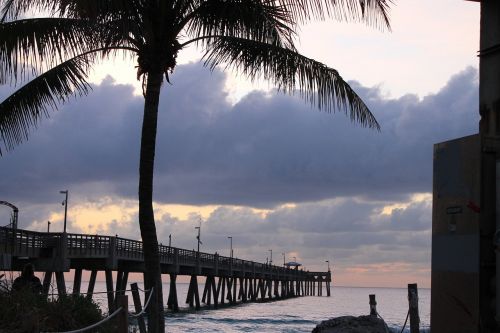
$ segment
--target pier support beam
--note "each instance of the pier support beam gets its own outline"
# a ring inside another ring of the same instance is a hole
[[[66,295],[66,287],[65,283],[64,272],[57,272],[55,273],[56,277],[56,280],[58,292],[59,295]]]
[[[220,301],[221,299],[221,304],[224,304],[225,300],[225,288],[226,282],[224,277],[221,278],[220,277],[218,282],[221,289],[221,296]]]
[[[249,278],[249,283],[248,294],[248,298],[253,301],[255,300],[254,293],[254,286],[253,279]]]
[[[91,273],[88,286],[87,293],[87,298],[92,299],[92,297],[95,285],[97,274],[97,270],[92,270]]]
[[[51,286],[52,273],[54,273],[51,271],[46,271],[44,276],[42,288],[42,291],[44,295],[48,295],[50,286]]]
[[[105,273],[106,285],[107,295],[108,307],[108,311],[111,312],[114,310],[114,298],[113,283],[112,270],[106,268]]]
[[[195,305],[195,309],[198,310],[200,309],[200,304],[199,293],[198,289],[197,276],[195,275],[191,275],[191,278],[187,296],[186,303],[188,303],[190,307],[194,307],[192,306]]]
[[[169,310],[170,309],[174,312],[178,312],[179,310],[178,304],[178,300],[176,288],[176,282],[177,274],[170,274],[170,283],[169,294],[167,302],[167,306]]]
[[[215,277],[213,276],[211,276],[210,281],[211,285],[211,289],[213,293],[214,307],[214,308],[218,308],[218,289],[216,288]]]
[[[226,300],[227,298],[228,302],[232,303],[232,279],[230,278],[226,278],[227,288],[227,295]]]
[[[82,273],[82,269],[80,268],[74,270],[73,291],[72,289],[72,291],[73,295],[77,295],[80,294],[81,286]]]
[[[242,300],[242,302],[244,302],[246,301],[246,297],[244,289],[244,278],[240,277],[239,280],[239,286],[238,299]]]

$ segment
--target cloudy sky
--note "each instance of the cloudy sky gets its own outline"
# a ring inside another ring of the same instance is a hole
[[[382,127],[381,133],[351,124],[342,114],[326,114],[313,109],[298,98],[279,94],[264,83],[250,84],[234,73],[206,70],[198,60],[196,50],[187,50],[172,78],[172,85],[165,85],[161,95],[155,174],[155,211],[160,242],[167,243],[171,233],[174,246],[192,248],[196,247],[195,228],[202,219],[202,251],[229,254],[228,236],[232,236],[236,257],[266,262],[272,248],[274,263],[295,258],[310,270],[326,269],[325,259],[334,264],[335,284],[363,286],[404,286],[412,281],[430,287],[432,159],[433,144],[477,132],[478,79],[476,51],[478,47],[479,5],[459,0],[406,0],[396,2],[391,14],[393,33],[388,33],[346,23],[322,22],[302,27],[299,39],[301,52],[339,70],[371,108]],[[61,189],[70,190],[68,231],[114,234],[137,239],[137,193],[139,142],[143,100],[135,81],[134,64],[117,61],[98,67],[92,75],[93,90],[88,96],[70,101],[33,131],[29,141],[0,157],[0,200],[6,200],[20,207],[20,227],[43,231],[50,219],[53,232],[62,230],[63,211]],[[10,209],[0,206],[0,225],[9,223]],[[8,87],[0,87],[0,96],[5,97],[12,90]]]

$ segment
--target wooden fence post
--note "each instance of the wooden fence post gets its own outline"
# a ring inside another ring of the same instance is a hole
[[[117,322],[117,333],[128,333],[128,296],[126,295],[118,295],[117,298],[117,307],[122,309],[117,316],[116,320]]]
[[[377,316],[377,312],[376,307],[377,304],[376,299],[376,295],[374,294],[370,294],[369,296],[370,314],[372,316]]]
[[[410,333],[419,333],[419,324],[420,322],[418,310],[418,291],[417,284],[408,284],[408,292],[409,310],[410,316],[409,314],[410,322]]]

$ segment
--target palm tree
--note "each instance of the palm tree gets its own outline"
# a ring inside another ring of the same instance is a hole
[[[142,80],[145,101],[141,141],[139,179],[139,219],[145,262],[145,285],[147,289],[154,288],[149,324],[151,332],[163,332],[164,326],[162,290],[157,238],[153,210],[153,175],[159,98],[163,79],[169,82],[169,74],[175,69],[177,56],[187,46],[195,44],[203,51],[204,63],[210,69],[221,66],[237,69],[251,79],[260,77],[268,80],[285,93],[298,93],[309,102],[329,112],[342,111],[353,121],[365,126],[378,129],[379,125],[365,104],[334,69],[298,53],[294,45],[296,27],[311,20],[333,17],[340,20],[361,21],[376,27],[389,29],[388,13],[390,0],[98,0],[0,0],[1,15],[0,30],[0,83],[20,86],[17,91],[0,104],[0,136],[6,150],[10,150],[27,139],[32,128],[71,96],[88,94],[90,86],[86,80],[89,69],[98,62],[122,53],[135,60],[138,79]]]

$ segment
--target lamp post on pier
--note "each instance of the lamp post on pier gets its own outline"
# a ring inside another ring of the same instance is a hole
[[[272,257],[272,249],[269,249],[270,255],[269,265],[272,265],[272,260],[273,262]]]
[[[233,237],[231,236],[226,237],[229,239],[230,239],[230,257],[232,260],[233,256]]]
[[[285,259],[286,257],[286,253],[284,252],[282,253],[283,259],[283,264],[284,268],[286,265]]]
[[[49,221],[47,221],[47,233],[51,232],[50,231],[50,226],[51,222]]]
[[[194,228],[197,229],[198,229],[198,233],[196,237],[197,239],[197,249],[198,255],[200,251],[201,237],[200,239],[201,235],[201,220],[200,222],[200,226]]]
[[[169,245],[167,246],[171,247],[171,234],[169,234]]]
[[[64,221],[63,232],[66,233],[67,223],[67,216],[68,198],[68,190],[62,190],[61,189],[60,194],[65,194],[65,198],[62,204],[65,208],[64,217]]]
[[[330,272],[330,265],[329,260],[324,261],[327,263],[328,267],[328,272]]]

